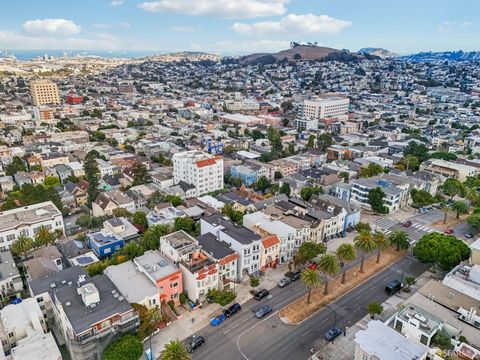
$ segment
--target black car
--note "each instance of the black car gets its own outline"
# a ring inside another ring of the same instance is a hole
[[[290,278],[292,282],[294,282],[301,278],[301,271],[297,271],[293,272],[290,271],[286,273],[285,276]]]
[[[325,333],[324,338],[328,341],[332,341],[342,333],[342,330],[337,326],[336,326],[332,328]]]
[[[194,352],[197,348],[206,343],[204,337],[196,335],[193,335],[188,339],[187,344],[187,349],[189,353],[190,353]]]
[[[465,235],[466,238],[473,238],[474,236],[474,234],[470,232],[466,232]]]
[[[242,311],[241,310],[241,305],[237,303],[232,304],[229,308],[224,311],[224,314],[227,318],[230,317],[238,312]]]
[[[401,285],[400,281],[396,280],[392,280],[386,285],[385,289],[385,293],[388,295],[393,295],[397,292],[401,290]]]
[[[266,297],[270,294],[268,290],[264,289],[261,289],[254,295],[254,299],[258,301]]]

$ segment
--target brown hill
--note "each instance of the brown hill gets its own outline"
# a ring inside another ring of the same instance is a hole
[[[326,47],[314,46],[303,45],[299,45],[289,49],[283,50],[277,53],[259,53],[248,55],[242,58],[242,61],[247,62],[254,62],[260,59],[271,58],[271,59],[280,60],[286,59],[290,61],[297,60],[318,60],[323,58],[332,53],[339,53],[342,51],[335,49]],[[298,54],[300,57],[299,59]]]

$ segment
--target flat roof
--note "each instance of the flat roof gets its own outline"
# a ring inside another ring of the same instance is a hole
[[[50,201],[41,203],[0,212],[0,232],[6,231],[24,226],[28,226],[32,224],[42,222],[62,215],[58,208]]]
[[[137,266],[142,267],[147,274],[155,281],[160,280],[178,271],[178,269],[171,263],[158,251],[149,250],[144,253],[144,255],[135,258],[134,262]]]

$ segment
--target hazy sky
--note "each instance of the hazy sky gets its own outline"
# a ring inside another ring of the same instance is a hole
[[[355,51],[362,47],[383,47],[399,53],[448,50],[480,50],[480,0],[153,0],[147,1],[125,0],[0,0],[0,49],[140,50],[176,51],[181,50],[193,50],[214,52],[224,54],[238,54],[275,51],[286,48],[290,41],[309,41],[336,48],[345,48]]]

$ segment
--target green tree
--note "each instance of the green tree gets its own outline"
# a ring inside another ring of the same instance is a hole
[[[262,176],[257,180],[256,185],[257,190],[262,191],[262,192],[270,188],[271,184],[270,180],[264,176]]]
[[[350,174],[348,172],[344,171],[343,171],[339,173],[339,177],[343,179],[344,182],[348,184],[349,182]]]
[[[324,134],[320,134],[317,139],[317,146],[320,150],[325,152],[327,148],[331,146],[335,143],[331,134],[327,133],[322,133]]]
[[[321,194],[323,193],[323,189],[322,187],[314,186],[306,186],[301,189],[300,194],[303,200],[308,201],[309,201],[312,196],[315,195]]]
[[[290,183],[284,182],[280,188],[280,193],[284,194],[288,197],[290,197],[291,192],[291,188],[289,184]]]
[[[368,194],[368,203],[370,204],[372,211],[373,211],[378,214],[384,214],[388,213],[388,208],[384,205],[384,201],[383,200],[385,196],[385,194],[383,191],[380,187],[376,187],[376,188],[370,190]]]
[[[371,252],[375,250],[377,245],[371,233],[366,231],[362,231],[355,236],[354,241],[354,246],[356,250],[361,251],[361,260],[360,273],[364,273],[364,266],[365,254]]]
[[[375,242],[377,251],[377,258],[376,262],[379,263],[380,261],[381,252],[389,248],[390,244],[388,239],[385,235],[384,233],[377,231],[373,234],[373,238]]]
[[[417,242],[413,250],[413,255],[422,262],[428,263],[432,263],[439,266],[443,270],[448,271],[450,270],[461,262],[468,259],[471,253],[470,249],[463,241],[459,240],[454,236],[434,232],[425,235]]]
[[[260,279],[257,277],[250,277],[250,278],[249,282],[251,287],[253,288],[251,289],[254,289],[260,285]]]
[[[113,342],[107,347],[102,356],[102,360],[138,360],[142,356],[143,352],[143,346],[141,342],[135,337],[131,335],[125,335]],[[168,359],[162,357],[162,360]],[[174,357],[169,359],[175,359]]]
[[[342,243],[338,248],[336,252],[336,257],[337,255],[338,260],[344,264],[343,267],[342,278],[341,283],[343,284],[345,283],[346,275],[346,268],[345,264],[349,263],[355,260],[356,258],[356,254],[355,249],[353,245],[346,243]]]
[[[324,294],[327,295],[328,293],[328,282],[329,284],[328,278],[333,276],[337,274],[340,270],[340,266],[337,259],[335,255],[331,254],[326,254],[319,260],[318,265],[318,269],[325,277],[325,283]]]
[[[148,228],[142,235],[140,240],[140,244],[147,250],[158,250],[160,237],[164,236],[172,232],[173,230],[172,228],[166,225],[155,225]]]
[[[87,192],[88,198],[88,204],[90,205],[96,198],[98,194],[98,189],[100,172],[96,158],[99,156],[98,152],[93,150],[89,152],[85,158],[83,166],[86,177],[86,179],[89,184]]]
[[[461,213],[462,214],[467,214],[469,210],[469,206],[467,202],[463,201],[455,201],[451,206],[451,207],[455,212],[456,210],[456,218],[459,219]]]
[[[26,171],[27,171],[26,165],[25,164],[21,157],[15,156],[12,158],[12,162],[5,167],[5,174],[8,176],[12,176],[19,172]]]
[[[191,235],[195,236],[196,234],[196,227],[195,222],[192,218],[188,217],[177,217],[174,223],[174,227],[175,231],[183,230],[184,231]]]
[[[466,219],[467,224],[470,226],[476,231],[480,230],[480,213],[475,213],[471,215]]]
[[[183,203],[183,199],[182,201],[181,197],[174,195],[167,195],[166,197],[165,195],[164,201],[171,203],[174,207],[181,205]]]
[[[458,180],[452,178],[448,178],[441,187],[444,194],[448,196],[452,199],[455,196],[463,196],[464,190],[463,184]]]
[[[17,238],[17,240],[11,245],[10,249],[12,252],[18,256],[22,255],[24,259],[25,258],[26,258],[27,253],[34,247],[34,241],[29,237],[22,235]]]
[[[408,249],[410,244],[409,241],[409,237],[407,233],[405,231],[401,230],[394,230],[390,235],[389,233],[388,239],[389,243],[396,248],[396,251],[404,250]]]
[[[440,152],[435,152],[431,154],[430,153],[430,158],[441,159],[448,161],[453,161],[457,159],[457,155],[456,155],[453,153],[448,152],[444,151],[438,151]]]
[[[134,186],[144,184],[149,182],[151,178],[147,168],[143,163],[139,162],[135,162],[132,168],[133,178],[134,179],[133,184]]]
[[[301,244],[299,248],[295,254],[293,260],[295,266],[302,266],[311,261],[319,255],[326,252],[326,247],[324,244],[307,241]]]
[[[44,180],[43,186],[44,184],[45,188],[50,188],[56,186],[60,184],[59,178],[56,176],[46,176]]]
[[[358,222],[355,227],[355,230],[360,233],[360,232],[365,231],[370,232],[372,231],[370,223]]]
[[[380,315],[382,314],[384,310],[383,306],[379,303],[375,301],[373,301],[368,304],[368,313],[371,315],[372,319],[376,316],[374,315]]]
[[[430,205],[434,203],[435,203],[435,199],[428,191],[422,190],[412,189],[410,193],[410,195],[412,199],[412,206],[418,208]]]
[[[222,212],[223,214],[230,218],[230,220],[237,224],[238,225],[242,225],[243,223],[243,213],[239,211],[233,209],[233,207],[231,204],[227,204],[223,207]]]
[[[411,141],[406,148],[405,147],[404,154],[405,156],[409,155],[414,156],[420,160],[421,163],[429,158],[428,149],[424,144],[413,141]]]
[[[420,160],[416,156],[410,155],[408,155],[404,157],[395,165],[401,170],[407,170],[416,171],[419,169],[420,165]]]
[[[140,324],[138,328],[137,337],[141,341],[153,334],[159,327],[162,320],[160,309],[158,306],[150,309],[143,305],[137,304],[131,304],[135,311],[136,310],[139,315],[140,320]]]
[[[313,134],[309,136],[308,141],[306,145],[307,149],[313,149],[315,145],[315,134],[314,136]]]
[[[166,344],[162,352],[161,353],[161,359],[164,360],[191,360],[191,357],[182,342],[178,340],[174,340],[167,344]]]
[[[145,213],[141,211],[138,211],[134,213],[132,217],[132,223],[135,225],[140,226],[146,229],[148,225],[147,219]]]
[[[53,233],[49,231],[49,230],[46,226],[42,225],[38,229],[35,235],[35,239],[34,243],[35,247],[39,247],[44,246],[51,244],[55,242],[55,237]]]
[[[322,281],[317,271],[316,271],[312,269],[305,269],[301,274],[301,279],[304,284],[307,288],[308,289],[307,304],[308,306],[311,302],[311,293],[313,288],[317,288],[321,285]]]
[[[359,177],[369,178],[370,177],[379,175],[383,173],[383,168],[381,165],[374,163],[369,163],[366,167],[362,167],[359,173]]]

